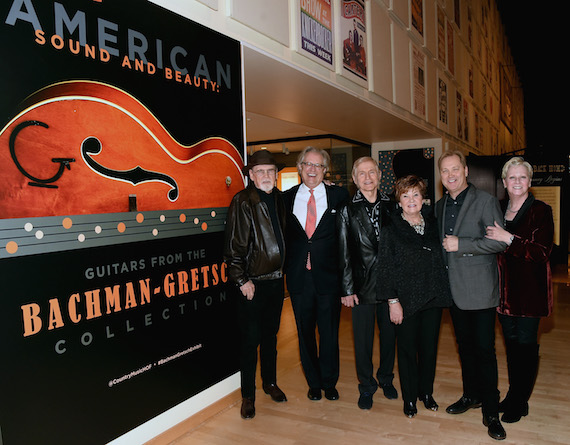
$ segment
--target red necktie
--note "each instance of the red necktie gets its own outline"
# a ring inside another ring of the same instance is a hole
[[[305,227],[306,234],[309,239],[311,238],[316,228],[317,213],[316,212],[316,203],[315,198],[313,193],[314,191],[310,188],[310,197],[307,204],[307,215]],[[306,268],[311,271],[310,252],[309,254],[307,260]]]

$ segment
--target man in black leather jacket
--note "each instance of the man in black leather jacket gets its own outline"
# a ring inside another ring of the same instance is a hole
[[[285,208],[279,191],[275,188],[278,168],[271,153],[264,151],[258,151],[251,156],[248,164],[244,169],[244,174],[249,174],[250,182],[247,188],[237,193],[232,200],[228,212],[225,235],[224,259],[227,264],[230,278],[239,288],[241,295],[238,305],[240,332],[240,359],[242,400],[241,415],[244,419],[254,418],[255,414],[255,379],[257,360],[257,348],[260,347],[260,366],[264,392],[277,402],[283,402],[287,400],[285,395],[276,384],[277,333],[279,329],[284,293],[283,266],[285,251],[283,238],[285,219]]]
[[[395,330],[390,320],[387,302],[377,302],[376,284],[377,280],[377,255],[381,228],[391,205],[389,197],[378,190],[381,174],[376,161],[369,157],[362,157],[355,161],[352,173],[353,180],[358,189],[352,200],[341,208],[338,215],[339,255],[339,262],[342,280],[342,304],[352,308],[352,317],[356,367],[360,396],[357,405],[362,409],[370,409],[373,403],[372,398],[379,384],[382,388],[385,396],[390,399],[397,399],[397,392],[392,383],[395,354]],[[380,365],[376,375],[378,382],[373,376],[373,353],[375,321],[378,325],[380,333]]]

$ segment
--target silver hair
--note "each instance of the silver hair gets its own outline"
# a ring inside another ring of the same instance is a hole
[[[307,146],[299,155],[297,159],[297,168],[304,162],[305,157],[307,153],[312,152],[319,154],[323,157],[323,163],[326,171],[330,170],[329,169],[330,163],[330,156],[326,150],[318,148],[311,146]]]
[[[354,178],[356,174],[356,171],[359,165],[365,162],[372,162],[375,166],[378,174],[380,174],[380,169],[378,163],[371,157],[367,156],[363,156],[354,161],[352,169],[352,177]]]

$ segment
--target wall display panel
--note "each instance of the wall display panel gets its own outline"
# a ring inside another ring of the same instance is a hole
[[[481,90],[481,106],[483,111],[486,115],[490,115],[491,113],[490,100],[490,88],[489,88],[487,83],[483,80],[482,79]]]
[[[425,59],[426,63],[426,75],[425,73],[426,81],[425,87],[426,99],[426,117],[428,122],[435,127],[437,126],[438,114],[438,89],[437,85],[438,83],[437,74],[438,70],[436,67],[437,64],[434,59],[426,55]]]
[[[364,0],[341,0],[341,13],[339,31],[341,36],[343,56],[342,61],[342,74],[351,79],[364,86],[368,86],[367,59],[366,53],[367,43],[366,10]]]
[[[453,26],[451,22],[447,21],[447,31],[446,35],[447,45],[447,68],[449,72],[453,75],[455,75],[455,44],[454,31]]]
[[[423,43],[425,38],[424,27],[424,7],[423,9],[424,1],[422,0],[410,0],[410,28],[413,34]]]
[[[534,186],[531,188],[531,192],[535,197],[535,198],[544,202],[551,206],[553,215],[554,229],[553,243],[560,247],[561,241],[561,186]]]
[[[295,16],[298,21],[297,46],[299,52],[309,57],[332,70],[334,69],[334,52],[333,11],[331,0],[297,0],[296,5]]]
[[[471,59],[467,61],[467,86],[469,94],[469,96],[473,99],[475,96],[475,68],[472,59]]]
[[[453,15],[454,19],[454,23],[455,23],[458,29],[461,29],[461,0],[453,0],[453,10],[454,14]]]
[[[456,135],[458,139],[465,140],[465,117],[463,103],[463,97],[460,91],[457,89],[455,97],[455,112],[456,120],[455,118],[456,128]]]
[[[417,115],[424,118],[426,117],[426,60],[421,48],[411,42],[410,47],[411,67],[412,71],[411,75],[412,81],[411,87],[412,95],[412,112]]]
[[[501,120],[507,129],[512,133],[513,123],[513,97],[512,92],[511,83],[506,70],[503,66],[500,73],[501,77],[500,79],[501,103],[501,110],[500,112]]]
[[[436,4],[436,18],[437,40],[437,59],[444,67],[447,65],[446,50],[447,49],[446,42],[446,19],[445,14],[443,8]]]
[[[473,143],[474,139],[472,132],[473,127],[472,120],[472,113],[471,108],[472,110],[471,104],[464,94],[463,96],[463,103],[462,107],[463,121],[464,125],[463,126],[464,140],[468,143]]]
[[[445,77],[438,73],[437,84],[437,124],[439,128],[447,132],[449,128],[449,102],[450,98],[449,89],[449,83]]]
[[[48,1],[14,0],[2,3],[0,31],[0,175],[3,185],[0,195],[0,326],[2,366],[0,370],[0,442],[4,445],[98,445],[114,439],[238,372],[234,288],[229,286],[222,254],[225,214],[232,196],[244,187],[242,152],[244,145],[240,43],[145,1]]]
[[[483,124],[478,111],[474,109],[474,125],[475,147],[479,150],[481,150],[482,146],[482,142]]]
[[[473,49],[473,19],[472,8],[469,2],[467,4],[467,12],[466,16],[467,26],[466,24],[467,32],[467,40],[466,38],[468,48],[471,50]]]

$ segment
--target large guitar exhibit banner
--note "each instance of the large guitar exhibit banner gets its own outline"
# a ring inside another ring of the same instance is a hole
[[[235,301],[222,259],[223,230],[227,207],[233,195],[245,186],[241,171],[244,142],[240,44],[233,40],[143,0],[9,0],[0,5],[0,379],[0,441],[1,445],[105,444],[237,372]]]

